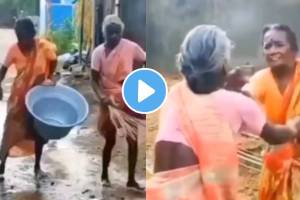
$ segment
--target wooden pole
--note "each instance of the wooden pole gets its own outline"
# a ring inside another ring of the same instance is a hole
[[[79,62],[81,66],[82,63],[82,58],[83,44],[84,28],[84,20],[85,4],[85,0],[80,1],[82,2],[81,13],[81,22],[80,35],[80,39],[79,54]]]

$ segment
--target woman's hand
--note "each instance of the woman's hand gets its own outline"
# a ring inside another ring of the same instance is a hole
[[[122,102],[118,102],[113,96],[101,96],[100,99],[101,103],[102,103],[106,105],[114,107],[114,108],[122,110],[123,106],[123,103]]]
[[[296,117],[290,120],[288,120],[287,125],[291,130],[293,130],[294,133],[296,137],[300,138],[300,117]]]
[[[116,107],[114,108],[121,109],[122,110],[124,106],[122,105],[124,105],[123,102],[118,101],[117,98],[115,98],[111,96],[110,101],[111,102],[111,106]]]
[[[44,86],[55,86],[56,85],[55,81],[54,81],[50,79],[47,79],[43,81],[41,85]]]
[[[121,133],[133,139],[134,140],[136,140],[137,133],[138,129],[138,125],[131,117],[127,115],[122,111],[119,111],[121,110],[115,108],[111,108],[110,110],[111,118],[112,122]]]
[[[240,67],[238,67],[234,69],[230,71],[229,71],[226,77],[225,83],[225,87],[226,89],[239,92],[243,86],[247,83],[248,83],[248,78],[247,76]]]
[[[110,101],[110,97],[105,95],[99,95],[99,97],[98,97],[100,101],[100,103],[107,106],[111,104]]]

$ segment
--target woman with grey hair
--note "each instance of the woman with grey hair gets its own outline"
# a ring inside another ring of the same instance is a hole
[[[225,32],[216,26],[212,25],[200,25],[191,30],[186,36],[182,44],[178,58],[180,69],[184,80],[176,84],[171,90],[167,101],[160,114],[160,125],[155,147],[155,160],[154,175],[147,185],[147,199],[153,200],[176,199],[201,199],[210,200],[214,199],[223,200],[244,199],[237,196],[238,166],[238,159],[235,135],[241,132],[249,132],[259,136],[269,143],[274,144],[285,143],[299,137],[300,119],[294,119],[287,125],[279,125],[268,123],[264,113],[254,100],[238,93],[222,89],[226,80],[226,74],[225,67],[229,61],[231,50],[231,43]]]
[[[122,37],[124,29],[124,24],[118,16],[114,15],[107,15],[104,20],[102,29],[105,40],[105,42],[93,50],[92,59],[91,72],[92,86],[96,95],[100,103],[100,110],[98,124],[98,130],[105,138],[105,145],[103,151],[103,159],[102,180],[104,186],[110,186],[110,182],[108,174],[108,169],[111,158],[111,153],[115,144],[117,129],[123,126],[132,126],[132,123],[128,122],[129,119],[141,119],[145,123],[145,115],[140,115],[130,110],[123,101],[122,96],[122,84],[128,74],[136,68],[142,66],[146,61],[146,54],[139,45]],[[142,189],[136,181],[135,178],[135,170],[137,159],[138,146],[137,139],[137,127],[129,128],[129,129],[134,130],[134,134],[126,130],[128,144],[129,148],[128,153],[128,178],[127,187],[137,189]]]

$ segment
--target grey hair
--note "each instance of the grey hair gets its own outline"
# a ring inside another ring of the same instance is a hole
[[[114,14],[109,15],[105,16],[104,20],[103,21],[102,28],[102,32],[105,38],[106,36],[106,29],[108,25],[113,24],[117,24],[121,26],[121,31],[122,35],[125,27],[125,26],[121,19],[116,15]]]
[[[192,73],[196,72],[198,73],[202,73],[215,71],[221,69],[224,65],[224,64],[230,60],[231,53],[232,47],[230,39],[227,36],[225,31],[214,25],[199,25],[194,28],[188,32],[183,41],[181,45],[180,52],[177,57],[179,66],[178,66],[181,72],[184,68]]]

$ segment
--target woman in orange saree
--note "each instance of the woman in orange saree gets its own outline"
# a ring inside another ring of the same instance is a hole
[[[250,80],[248,84],[242,89],[247,92],[261,104],[265,111],[269,120],[275,123],[286,124],[287,120],[300,115],[300,61],[296,59],[298,48],[296,34],[288,26],[279,24],[273,24],[265,27],[263,31],[263,47],[266,60],[269,67],[257,72]],[[287,144],[279,146],[271,146],[269,152],[266,153],[264,163],[259,198],[262,200],[296,200],[300,199],[300,167],[299,144],[296,140]]]
[[[188,33],[181,46],[179,61],[184,80],[174,86],[170,92],[166,103],[161,111],[159,131],[155,146],[155,174],[147,183],[147,199],[152,200],[237,200],[242,198],[237,196],[238,172],[238,165],[237,146],[235,140],[235,136],[242,131],[252,132],[272,144],[281,144],[292,140],[299,136],[299,119],[295,119],[290,125],[277,125],[267,122],[265,115],[255,101],[241,94],[222,89],[225,79],[225,72],[224,67],[229,60],[231,47],[230,42],[224,31],[215,26],[209,25],[203,25],[196,27]]]
[[[33,120],[26,109],[25,102],[25,94],[33,87],[40,84],[47,85],[54,84],[51,80],[56,66],[56,48],[54,44],[42,39],[35,38],[36,33],[32,21],[29,19],[20,19],[16,24],[15,30],[18,42],[10,47],[3,65],[0,71],[0,80],[1,84],[5,76],[8,68],[14,65],[17,71],[17,75],[12,86],[10,96],[8,100],[7,115],[4,127],[4,131],[2,139],[2,143],[0,151],[0,158],[1,162],[0,169],[1,180],[4,180],[5,167],[7,156],[20,156],[29,155],[35,152],[35,164],[34,171],[36,175],[41,175],[43,174],[40,168],[40,161],[44,144],[47,142],[38,135],[33,127]],[[3,95],[1,88],[0,94],[1,100]]]

